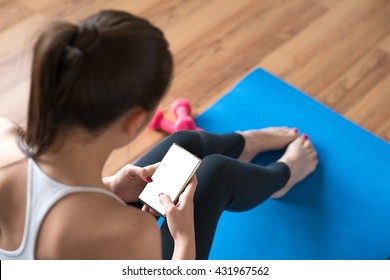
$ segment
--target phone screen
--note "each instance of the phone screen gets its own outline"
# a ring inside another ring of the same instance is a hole
[[[165,210],[158,198],[159,193],[163,193],[170,196],[171,200],[175,203],[181,193],[194,174],[201,163],[200,159],[177,144],[174,143],[163,158],[159,166],[152,177],[153,182],[147,184],[146,186],[139,196],[140,201],[161,215],[165,217]]]

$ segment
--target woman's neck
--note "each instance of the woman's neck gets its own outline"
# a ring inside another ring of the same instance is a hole
[[[118,147],[118,140],[111,136],[116,134],[105,133],[95,137],[84,131],[80,130],[64,133],[57,137],[52,147],[42,155],[37,158],[37,162],[47,175],[64,184],[72,186],[104,186],[101,179],[103,167],[111,152]]]

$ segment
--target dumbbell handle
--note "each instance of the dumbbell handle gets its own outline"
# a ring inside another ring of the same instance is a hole
[[[176,121],[174,124],[174,126],[177,131],[184,130],[194,130],[196,129],[196,125],[193,119],[189,116],[185,116],[181,118],[176,120]]]
[[[161,110],[157,110],[153,118],[149,124],[148,127],[155,130],[163,130],[169,133],[171,133],[175,132],[175,127],[174,123],[170,121],[165,118],[163,113]]]
[[[183,98],[179,98],[174,101],[171,106],[171,109],[176,117],[175,126],[176,130],[185,130],[183,129],[194,130],[196,127],[196,125],[190,114],[191,114],[191,108],[190,104],[188,100]]]
[[[191,108],[188,100],[184,99],[176,99],[172,104],[171,108],[174,114],[177,118],[175,122],[170,121],[165,118],[163,112],[158,109],[155,115],[149,124],[149,128],[156,130],[162,130],[171,133],[182,130],[203,130],[197,127],[192,117],[190,116],[191,112]]]
[[[160,125],[160,129],[161,129],[171,134],[175,132],[176,131],[174,123],[171,121],[170,121],[164,117],[164,118],[161,119]]]

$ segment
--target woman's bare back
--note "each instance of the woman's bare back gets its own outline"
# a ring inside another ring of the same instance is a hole
[[[17,249],[20,245],[23,235],[26,207],[27,161],[17,146],[16,141],[17,126],[8,120],[0,118],[0,248],[12,251]]]
[[[35,257],[39,259],[114,259],[147,258],[157,259],[161,257],[160,240],[158,228],[154,219],[147,214],[131,207],[124,206],[113,198],[103,194],[86,192],[72,194],[63,198],[49,210],[40,228],[39,234],[36,240]],[[0,118],[0,249],[11,251],[18,249],[22,241],[25,227],[27,187],[27,159],[16,143],[18,126],[10,121]]]

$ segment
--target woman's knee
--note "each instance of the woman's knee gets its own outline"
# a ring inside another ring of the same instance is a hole
[[[225,207],[231,199],[230,194],[232,194],[231,187],[233,182],[229,182],[230,173],[231,173],[229,161],[231,159],[222,155],[218,154],[212,154],[214,155],[209,155],[204,158],[199,168],[197,173],[198,185],[197,190],[195,196],[195,200],[198,202],[205,203],[205,201],[212,200],[223,201],[223,206]]]
[[[175,143],[181,146],[190,152],[198,156],[198,157],[202,157],[199,154],[199,147],[201,139],[201,137],[198,131],[194,131],[182,130],[184,131],[179,131],[172,134],[168,137],[169,141],[173,143]]]
[[[201,179],[214,180],[218,180],[222,178],[227,177],[225,175],[230,172],[230,167],[231,167],[228,163],[231,159],[223,155],[217,154],[213,154],[207,156],[203,159],[200,167],[198,173],[199,176],[204,177]]]
[[[174,141],[176,143],[181,144],[179,143],[184,143],[192,141],[197,137],[197,132],[195,131],[181,130],[183,131],[179,131],[175,132],[169,136],[169,139]]]

